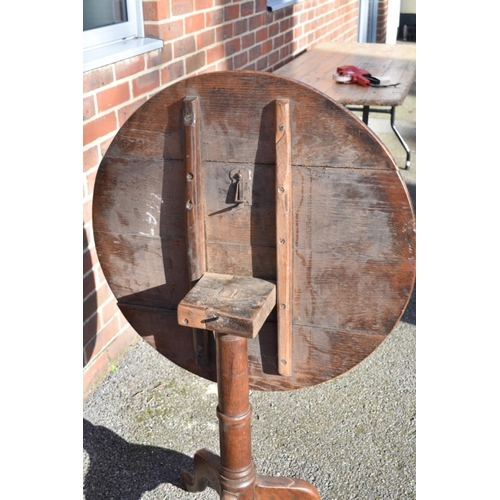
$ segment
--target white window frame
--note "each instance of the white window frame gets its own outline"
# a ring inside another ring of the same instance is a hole
[[[131,57],[153,50],[159,49],[163,47],[163,41],[155,38],[145,37],[144,32],[143,19],[142,0],[127,0],[127,9],[128,21],[83,32],[83,71],[85,72]]]
[[[287,7],[287,6],[302,2],[304,0],[267,0],[267,9],[270,13],[271,12]]]

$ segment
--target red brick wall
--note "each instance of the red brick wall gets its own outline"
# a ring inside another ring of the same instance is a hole
[[[377,24],[376,43],[386,43],[387,31],[388,5],[389,0],[379,0],[378,4],[377,19]]]
[[[138,337],[116,307],[114,298],[99,267],[92,232],[91,210],[93,187],[98,166],[113,137],[129,116],[150,97],[166,86],[189,75],[212,71],[240,69],[273,71],[307,48],[321,41],[355,41],[357,37],[358,0],[310,0],[272,12],[267,12],[265,0],[143,0],[146,35],[161,38],[165,43],[164,48],[100,68],[83,74],[83,143],[84,195],[83,202],[84,263],[83,273],[84,317],[84,392],[106,374],[119,353]]]

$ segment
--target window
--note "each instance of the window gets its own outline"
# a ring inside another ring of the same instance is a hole
[[[142,6],[142,0],[83,0],[83,70],[88,71],[95,68],[163,47],[162,40],[144,37]]]

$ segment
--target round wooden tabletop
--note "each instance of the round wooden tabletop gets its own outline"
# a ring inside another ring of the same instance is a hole
[[[408,191],[388,150],[358,118],[324,94],[293,80],[262,72],[229,71],[204,74],[186,79],[164,89],[139,108],[118,132],[102,161],[97,175],[93,205],[94,238],[101,267],[124,315],[134,329],[160,353],[188,371],[211,380],[216,379],[214,338],[211,333],[202,337],[177,323],[177,306],[191,288],[186,223],[186,163],[185,98],[196,99],[199,104],[200,197],[203,201],[202,220],[206,272],[247,276],[277,282],[276,207],[276,100],[289,102],[292,201],[290,266],[293,306],[291,331],[293,370],[288,376],[278,374],[277,315],[275,308],[256,337],[248,340],[250,387],[259,390],[289,390],[310,386],[338,376],[362,361],[387,337],[402,315],[410,297],[415,279],[415,220]]]

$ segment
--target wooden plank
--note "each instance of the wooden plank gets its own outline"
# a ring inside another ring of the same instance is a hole
[[[288,376],[292,373],[292,322],[293,314],[292,303],[293,287],[292,283],[293,221],[293,210],[291,138],[290,104],[288,99],[276,99],[276,242],[277,264],[277,300],[278,322],[278,347],[279,371],[281,375]]]

